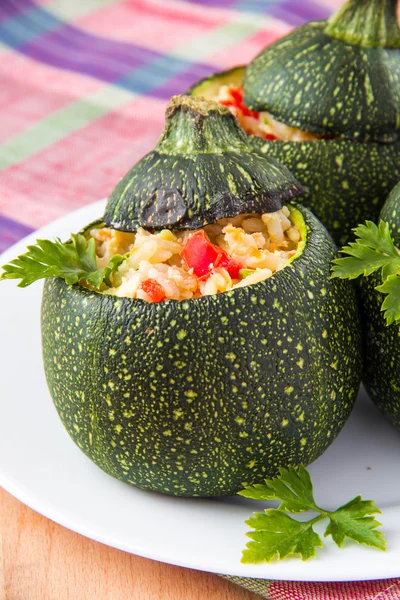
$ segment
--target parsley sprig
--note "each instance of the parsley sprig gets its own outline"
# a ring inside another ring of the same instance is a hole
[[[18,257],[2,267],[3,271],[0,280],[9,279],[20,279],[18,287],[25,287],[40,279],[57,276],[63,278],[67,284],[74,284],[80,281],[84,281],[95,289],[100,289],[102,285],[112,286],[111,276],[126,257],[126,255],[115,255],[106,267],[98,269],[96,261],[95,242],[94,238],[86,239],[82,234],[71,234],[71,241],[66,243],[57,238],[53,241],[47,240],[37,240],[36,245],[27,246],[28,252]]]
[[[362,275],[367,276],[380,270],[382,277],[382,285],[376,286],[377,290],[386,296],[382,304],[387,326],[393,323],[400,323],[400,256],[390,232],[388,223],[381,221],[377,225],[370,221],[366,221],[365,225],[360,225],[354,229],[357,240],[342,248],[340,252],[348,256],[333,260],[332,276],[347,279],[354,279]]]
[[[305,467],[302,465],[298,467],[280,468],[280,475],[275,478],[266,480],[265,483],[249,486],[238,494],[254,500],[277,500],[281,503],[277,509],[269,508],[262,513],[257,512],[245,522],[253,529],[246,535],[253,540],[248,542],[242,556],[242,563],[250,563],[271,562],[274,558],[283,559],[294,554],[305,560],[316,556],[316,548],[324,546],[320,537],[312,527],[318,522],[325,519],[329,520],[323,537],[331,536],[336,544],[341,548],[346,538],[385,551],[386,543],[382,532],[375,530],[381,525],[372,515],[381,513],[374,501],[364,500],[359,495],[334,511],[328,511],[321,508],[315,502],[311,477]],[[298,521],[287,514],[310,512],[318,513],[307,521]]]

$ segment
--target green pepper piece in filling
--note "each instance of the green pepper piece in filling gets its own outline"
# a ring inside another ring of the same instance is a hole
[[[239,271],[239,276],[243,279],[251,275],[256,272],[254,269],[250,269],[244,268]]]

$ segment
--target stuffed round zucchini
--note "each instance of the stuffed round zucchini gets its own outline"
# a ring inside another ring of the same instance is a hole
[[[390,422],[400,430],[400,374],[398,366],[400,359],[400,251],[400,183],[391,192],[380,214],[380,221],[378,226],[371,222],[361,225],[355,230],[357,235],[356,243],[342,249],[343,253],[349,256],[335,260],[334,274],[339,277],[351,279],[364,274],[360,280],[360,292],[364,338],[364,358],[363,381],[371,398]]]
[[[337,243],[344,243],[355,225],[365,218],[376,219],[388,193],[400,178],[399,114],[400,110],[400,36],[397,18],[397,0],[349,0],[342,8],[327,21],[308,23],[267,47],[247,66],[212,76],[193,87],[189,93],[219,100],[230,107],[248,133],[253,134],[251,143],[263,153],[280,159],[311,192],[304,201],[327,227]]]
[[[42,310],[43,353],[47,381],[58,413],[73,441],[101,468],[114,477],[142,488],[180,496],[216,496],[233,494],[247,484],[277,473],[280,466],[307,464],[319,456],[336,437],[350,413],[359,387],[361,363],[358,312],[351,282],[330,279],[330,264],[337,252],[328,232],[308,209],[284,203],[303,191],[285,167],[252,151],[247,137],[228,110],[216,104],[184,97],[174,99],[168,109],[166,128],[157,147],[130,170],[111,195],[102,221],[89,226],[62,248],[79,270],[72,278],[42,265],[45,282]],[[4,277],[23,277],[21,270],[39,254],[37,248],[5,267]],[[90,262],[95,255],[98,272]]]

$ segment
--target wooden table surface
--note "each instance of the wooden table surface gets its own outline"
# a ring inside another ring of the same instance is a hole
[[[164,564],[139,557],[114,549],[81,536],[49,520],[27,507],[0,488],[0,600],[259,600],[259,597],[215,575]]]

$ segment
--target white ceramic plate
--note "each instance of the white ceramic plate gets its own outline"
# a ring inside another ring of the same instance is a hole
[[[85,457],[69,438],[58,418],[47,389],[42,366],[40,334],[40,311],[41,283],[22,290],[11,281],[0,283],[0,390],[0,484],[12,494],[34,509],[53,520],[90,538],[132,553],[173,564],[220,573],[262,578],[319,581],[360,580],[400,576],[400,433],[390,426],[362,392],[350,420],[327,452],[310,467],[314,482],[317,501],[324,507],[334,509],[359,493],[366,499],[375,499],[384,512],[380,518],[387,537],[388,551],[384,553],[352,543],[340,550],[328,540],[316,559],[305,562],[295,559],[254,566],[240,564],[241,552],[247,542],[245,520],[255,510],[262,510],[263,504],[236,497],[221,499],[180,499],[142,491],[122,483],[105,474]],[[35,233],[13,247],[0,257],[0,266],[15,257],[38,238],[66,237],[103,214],[104,202],[98,202],[77,211]]]

